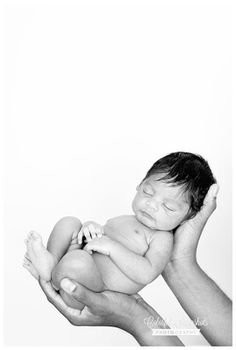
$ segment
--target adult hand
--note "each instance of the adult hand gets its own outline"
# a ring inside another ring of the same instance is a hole
[[[133,335],[140,345],[157,345],[182,346],[182,342],[176,337],[172,336],[153,336],[151,327],[146,324],[148,319],[162,320],[160,328],[169,328],[162,319],[151,306],[146,303],[139,294],[129,295],[117,292],[107,291],[96,293],[75,282],[66,278],[61,281],[61,288],[72,297],[86,306],[81,311],[67,306],[59,293],[55,291],[50,282],[46,282],[42,280],[39,281],[40,285],[48,300],[62,315],[66,317],[71,324],[77,326],[111,326],[120,328]]]
[[[57,308],[68,320],[72,324],[76,326],[112,326],[121,328],[130,332],[132,329],[132,324],[137,316],[145,312],[145,301],[137,294],[131,296],[121,293],[109,291],[106,291],[98,293],[94,292],[75,282],[66,278],[61,281],[61,288],[72,297],[85,305],[83,310],[74,309],[66,305],[61,296],[52,286],[51,282],[47,282],[40,279],[39,283],[49,302]],[[139,303],[141,299],[143,303]]]
[[[217,184],[213,184],[210,188],[206,196],[202,207],[195,217],[186,221],[181,225],[177,229],[174,234],[174,243],[173,252],[170,261],[171,262],[181,259],[188,258],[194,258],[195,260],[196,255],[197,245],[204,227],[207,222],[209,218],[216,208],[216,200],[219,189],[219,187]]]
[[[219,188],[217,184],[213,184],[210,188],[205,198],[204,203],[200,211],[194,218],[187,221],[177,229],[174,235],[174,247],[172,257],[161,274],[185,311],[192,320],[206,320],[207,326],[196,324],[197,327],[201,329],[201,333],[212,346],[227,346],[232,345],[232,303],[230,299],[208,275],[204,271],[199,265],[196,258],[197,245],[204,227],[206,223],[216,207],[216,199]]]

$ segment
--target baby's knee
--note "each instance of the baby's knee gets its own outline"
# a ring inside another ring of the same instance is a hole
[[[64,278],[69,278],[74,280],[78,282],[84,279],[85,275],[88,275],[88,270],[91,265],[92,261],[90,260],[92,259],[90,255],[86,252],[82,250],[74,250],[70,251],[66,254],[64,256],[55,267],[52,272],[52,281],[53,285],[59,289],[60,289],[60,281]]]
[[[82,224],[80,220],[76,217],[72,216],[66,216],[62,218],[56,223],[56,226],[60,226],[60,229],[66,229],[71,228],[73,230],[80,231]]]

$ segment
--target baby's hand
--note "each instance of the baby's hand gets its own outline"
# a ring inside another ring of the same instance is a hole
[[[85,245],[84,250],[88,252],[89,254],[93,254],[93,252],[97,252],[104,255],[110,255],[110,252],[112,241],[110,238],[104,235],[102,238],[92,240]]]
[[[92,221],[88,221],[83,224],[81,229],[79,233],[78,234],[78,244],[81,244],[83,236],[85,237],[87,242],[90,241],[95,238],[101,238],[104,233],[103,228],[103,226]]]

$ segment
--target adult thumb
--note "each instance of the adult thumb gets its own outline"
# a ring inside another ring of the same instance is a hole
[[[65,279],[62,279],[60,285],[63,290],[70,295],[76,300],[82,303],[88,307],[92,308],[104,302],[104,297],[101,293],[92,291],[80,284],[67,278],[63,278]]]

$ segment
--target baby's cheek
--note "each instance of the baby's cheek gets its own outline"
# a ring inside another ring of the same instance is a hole
[[[180,223],[178,219],[176,217],[172,217],[168,216],[170,217],[162,218],[162,220],[157,221],[159,231],[160,230],[167,230],[167,231],[175,229]]]

